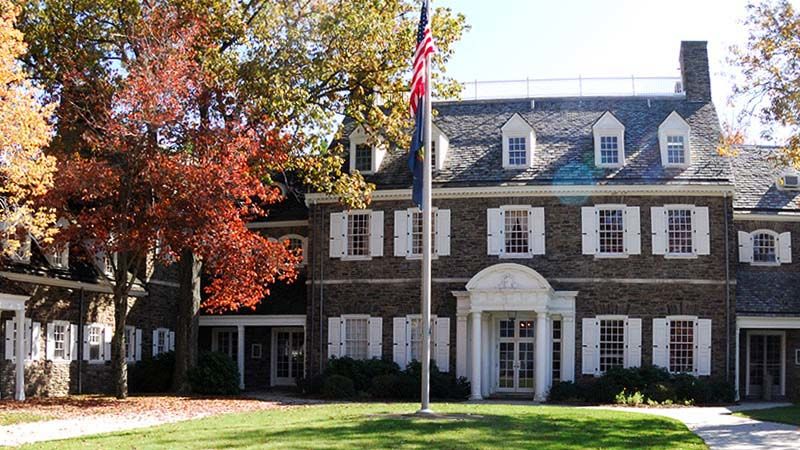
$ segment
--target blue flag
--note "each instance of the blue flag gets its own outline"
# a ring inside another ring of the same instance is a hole
[[[413,176],[412,191],[412,200],[422,211],[423,205],[423,186],[424,148],[424,107],[418,107],[416,111],[415,124],[414,132],[412,137],[411,146],[409,154],[408,164]],[[421,100],[418,105],[423,106],[424,102]]]

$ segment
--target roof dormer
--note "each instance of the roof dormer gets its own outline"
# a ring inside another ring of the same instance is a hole
[[[449,148],[449,138],[433,123],[431,136],[432,144],[432,152],[431,154],[433,162],[432,167],[433,170],[442,170],[444,166]]]
[[[790,167],[784,170],[781,174],[779,180],[778,178],[777,187],[782,190],[800,190],[800,173],[795,169]]]
[[[502,165],[504,169],[524,169],[532,167],[533,154],[536,143],[536,137],[533,129],[531,125],[516,112],[501,128],[502,134]]]
[[[687,168],[691,163],[690,125],[675,110],[659,125],[658,134],[662,165],[664,167]]]
[[[624,143],[624,135],[625,127],[610,111],[606,111],[593,125],[593,132],[595,163],[597,167],[606,168],[616,168],[623,167],[625,162]]]
[[[357,170],[364,174],[372,174],[377,172],[386,154],[386,148],[382,143],[372,144],[369,143],[369,138],[363,126],[359,125],[349,136],[350,147],[349,156],[349,168],[351,173]]]

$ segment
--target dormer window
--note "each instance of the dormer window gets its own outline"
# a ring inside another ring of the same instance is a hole
[[[447,153],[449,149],[449,138],[433,123],[431,141],[432,139],[431,146],[432,169],[437,171],[443,169],[447,157]]]
[[[358,126],[349,136],[350,145],[349,160],[349,164],[350,172],[359,171],[363,174],[371,174],[377,172],[386,153],[385,147],[382,143],[372,144],[368,141],[368,135],[362,126]]]
[[[785,190],[800,190],[800,174],[793,169],[785,170],[778,181],[778,188]]]
[[[57,246],[51,246],[45,253],[45,257],[51,267],[58,269],[65,269],[69,268],[69,243],[67,242]],[[56,222],[56,226],[61,229],[67,228],[69,225],[69,221],[65,218],[61,218]]]
[[[597,166],[603,168],[618,168],[624,166],[624,126],[611,112],[607,111],[593,124],[593,133],[595,152],[595,161]]]
[[[534,131],[530,124],[526,121],[518,114],[514,114],[502,127],[502,164],[504,169],[524,169],[532,166],[533,151],[536,143]]]
[[[670,167],[683,168],[688,167],[691,163],[690,130],[690,126],[677,112],[673,111],[659,126],[659,141],[662,163],[663,167]]]

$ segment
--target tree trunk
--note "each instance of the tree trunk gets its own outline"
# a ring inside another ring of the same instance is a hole
[[[115,394],[118,399],[124,399],[128,396],[127,373],[127,365],[125,351],[125,330],[128,311],[128,296],[126,290],[121,286],[118,280],[117,285],[114,290],[114,314],[115,318],[114,325],[115,328],[112,340],[112,352],[111,350],[113,384],[115,388]]]
[[[179,279],[180,285],[177,303],[177,313],[175,343],[175,371],[173,377],[173,390],[179,393],[188,393],[190,389],[187,377],[188,370],[196,365],[197,359],[197,354],[199,319],[199,311],[201,300],[201,261],[189,250],[184,250],[179,263]]]

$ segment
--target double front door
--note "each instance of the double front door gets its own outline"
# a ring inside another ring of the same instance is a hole
[[[748,333],[748,363],[747,396],[760,398],[765,397],[765,389],[770,389],[769,395],[774,398],[783,394],[783,335],[774,333],[752,333]]]
[[[304,332],[302,328],[274,328],[272,334],[273,349],[272,347],[273,360],[272,385],[285,386],[295,385],[298,378],[304,376],[305,340]]]
[[[517,392],[533,392],[535,375],[534,370],[534,353],[535,343],[534,320],[509,318],[502,318],[497,323],[497,391],[510,393]]]

